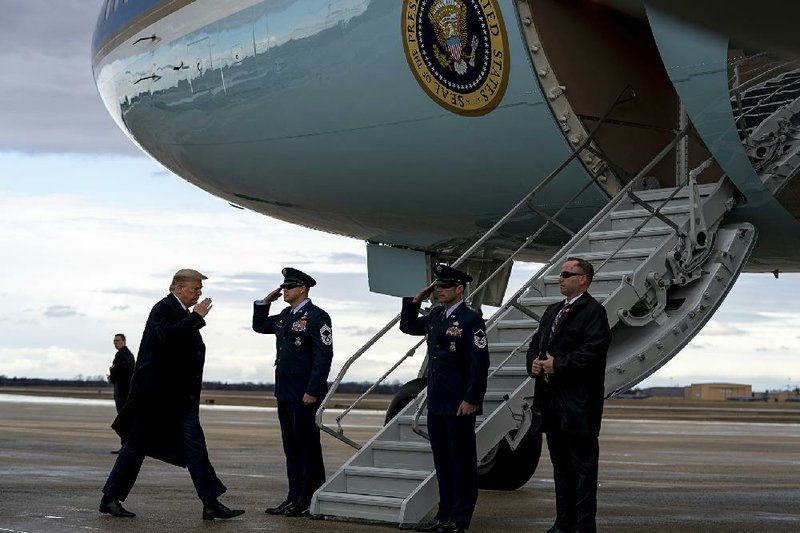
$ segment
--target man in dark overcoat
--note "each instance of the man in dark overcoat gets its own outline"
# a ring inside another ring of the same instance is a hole
[[[439,505],[437,513],[431,521],[418,524],[415,531],[463,532],[468,529],[478,496],[477,452],[475,434],[476,416],[480,414],[487,385],[489,357],[485,324],[481,316],[463,301],[466,284],[473,279],[468,274],[443,264],[434,266],[434,283],[423,289],[414,298],[403,298],[399,329],[408,335],[427,336],[428,365],[427,372],[427,396],[428,400],[427,423],[439,491]],[[419,316],[420,304],[431,295],[435,287],[439,304],[427,315]]]
[[[205,346],[199,331],[205,324],[205,317],[213,306],[209,297],[198,303],[202,290],[202,280],[208,279],[196,270],[184,269],[175,273],[170,288],[170,293],[153,307],[144,328],[128,401],[112,425],[125,442],[103,489],[99,512],[117,517],[131,517],[135,515],[123,508],[120,502],[126,499],[135,482],[145,456],[150,456],[175,465],[188,468],[197,493],[203,504],[202,519],[231,518],[245,511],[228,509],[216,499],[227,490],[216,474],[209,460],[204,434],[199,419],[199,401],[205,355]]]
[[[580,258],[570,257],[563,264],[559,280],[560,290],[566,299],[548,307],[543,314],[538,330],[533,337],[527,353],[527,367],[531,376],[535,377],[534,410],[542,413],[544,430],[553,467],[556,495],[556,520],[548,533],[569,532],[596,532],[597,489],[599,453],[598,436],[600,431],[604,397],[604,381],[607,353],[612,338],[605,308],[586,291],[594,276],[594,269],[590,263]]]
[[[113,395],[117,413],[118,415],[130,394],[131,380],[135,364],[135,360],[133,355],[126,344],[126,338],[124,334],[119,333],[114,336],[113,342],[116,352],[109,370],[108,381],[113,387]],[[118,454],[120,450],[115,450],[110,453]]]
[[[113,342],[114,346],[117,351],[113,359],[111,367],[109,368],[108,381],[113,385],[114,393],[114,398],[117,414],[121,411],[122,407],[127,400],[130,390],[132,377],[136,360],[126,344],[126,338],[124,334],[119,333],[114,336]]]
[[[263,299],[254,302],[252,329],[261,334],[274,334],[276,338],[275,391],[288,479],[288,494],[282,503],[266,509],[265,513],[293,517],[308,516],[310,503],[314,493],[326,480],[320,438],[320,431],[315,422],[316,411],[327,392],[327,381],[333,356],[331,319],[326,312],[312,303],[308,296],[309,289],[317,284],[310,275],[289,266],[281,271],[285,281]],[[282,291],[284,301],[289,305],[276,315],[269,315],[271,303],[280,297]]]

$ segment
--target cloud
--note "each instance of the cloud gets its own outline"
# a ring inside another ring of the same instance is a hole
[[[111,311],[124,311],[130,308],[130,306],[128,305],[116,305],[111,307]]]
[[[328,262],[332,263],[345,264],[354,264],[363,265],[366,261],[366,256],[361,254],[343,253],[333,253],[328,256]]]
[[[3,15],[0,19],[0,33],[3,37],[3,46],[0,52],[0,71],[6,73],[0,97],[0,138],[0,150],[17,150],[29,152],[79,152],[135,154],[139,152],[117,127],[106,111],[94,85],[91,66],[90,45],[95,21],[100,10],[99,1],[73,0],[4,0]]]
[[[68,317],[79,316],[80,314],[73,306],[59,305],[53,305],[45,309],[43,313],[46,317],[53,318],[64,318]]]
[[[738,336],[747,335],[747,333],[744,329],[728,324],[720,322],[712,321],[703,328],[702,332],[702,336]]]
[[[356,336],[370,337],[375,335],[380,329],[380,328],[375,327],[346,326],[345,327],[337,328],[339,332],[347,335]]]

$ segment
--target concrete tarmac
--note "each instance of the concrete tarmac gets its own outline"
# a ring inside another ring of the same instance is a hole
[[[0,393],[0,532],[145,531],[250,531],[355,533],[397,530],[390,525],[268,516],[263,509],[284,499],[286,488],[280,435],[275,410],[262,408],[202,407],[201,416],[212,463],[229,490],[220,500],[231,507],[247,509],[246,515],[229,521],[205,522],[187,471],[147,458],[136,485],[124,506],[138,515],[124,520],[97,513],[100,491],[116,456],[109,453],[120,444],[108,426],[114,415],[113,403],[107,400],[72,400],[14,396]],[[800,531],[800,423],[671,420],[659,418],[618,417],[616,406],[604,420],[601,442],[598,529],[604,532],[649,532],[701,531],[706,532]],[[534,476],[522,489],[513,492],[481,491],[471,529],[475,532],[544,531],[552,524],[554,513],[552,471],[546,451]],[[348,436],[362,443],[382,424],[382,412],[359,412],[344,419]],[[322,441],[329,475],[353,453],[352,448],[326,435]]]

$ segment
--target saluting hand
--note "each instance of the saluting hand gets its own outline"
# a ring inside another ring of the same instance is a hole
[[[424,288],[411,300],[415,303],[420,303],[427,299],[430,296],[434,289],[434,285],[433,283],[428,286]]]
[[[263,300],[264,303],[271,303],[275,301],[280,297],[282,288],[278,287],[278,288],[269,293]]]
[[[201,317],[205,317],[213,306],[211,298],[205,298],[193,307],[193,311],[200,315]]]

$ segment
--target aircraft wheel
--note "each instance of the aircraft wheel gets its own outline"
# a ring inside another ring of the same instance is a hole
[[[493,490],[515,490],[523,486],[533,475],[538,465],[542,447],[542,433],[533,434],[529,432],[515,450],[511,450],[505,438],[500,441],[479,463],[478,471],[479,477],[479,488]]]
[[[384,424],[385,426],[390,421],[418,395],[427,385],[427,378],[417,378],[406,383],[400,388],[391,401],[386,413]]]

